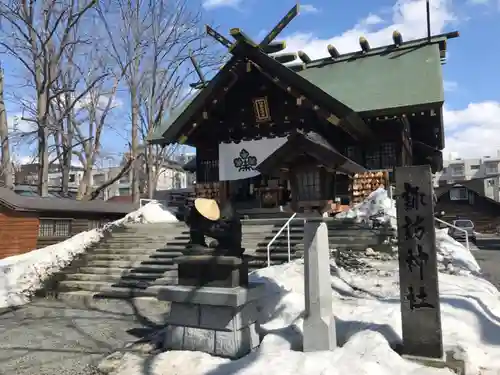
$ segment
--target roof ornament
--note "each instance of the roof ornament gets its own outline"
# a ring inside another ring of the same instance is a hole
[[[298,54],[299,58],[303,61],[302,62],[306,64],[311,63],[312,60],[311,59],[304,51],[299,51]]]
[[[274,58],[277,61],[283,64],[295,61],[297,58],[297,53],[293,52],[288,53],[278,54],[270,57]]]
[[[193,56],[191,51],[189,51],[189,57],[194,68],[199,78],[199,82],[193,83],[190,84],[190,87],[194,89],[201,89],[207,86],[208,82],[206,80],[202,71],[200,67]]]
[[[328,52],[332,58],[333,59],[337,59],[340,55],[337,49],[333,45],[329,44],[327,47]]]
[[[359,43],[362,50],[365,53],[369,52],[370,48],[370,46],[368,40],[363,36],[362,35],[359,39]]]
[[[398,47],[403,43],[403,39],[402,35],[398,30],[394,30],[392,36],[393,41],[396,46]]]

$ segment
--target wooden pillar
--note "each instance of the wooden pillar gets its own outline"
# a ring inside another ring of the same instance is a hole
[[[291,167],[289,173],[290,182],[292,199],[291,200],[291,207],[294,212],[298,212],[299,207],[298,206],[298,181],[295,168]]]

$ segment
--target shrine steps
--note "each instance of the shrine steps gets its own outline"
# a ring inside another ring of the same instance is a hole
[[[112,298],[128,298],[146,296],[154,296],[158,287],[167,284],[175,284],[177,280],[177,267],[174,262],[175,258],[184,254],[189,238],[189,231],[184,223],[158,225],[134,224],[113,232],[110,236],[72,262],[70,266],[47,281],[42,294],[62,298],[75,297]],[[363,251],[370,247],[374,248],[387,245],[382,244],[394,234],[386,230],[376,230],[349,222],[328,221],[330,248],[356,250]],[[269,243],[280,230],[287,219],[270,220],[244,220],[242,224],[243,240],[242,245],[246,250],[244,256],[252,270],[267,266],[267,247]],[[303,220],[296,220],[290,227],[290,259],[297,259],[303,257],[303,237],[304,225]],[[287,230],[284,230],[270,246],[271,265],[281,264],[288,261],[288,243]]]

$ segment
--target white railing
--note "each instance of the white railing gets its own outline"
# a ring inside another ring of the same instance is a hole
[[[267,245],[267,266],[269,267],[271,266],[270,249],[271,246],[274,242],[281,234],[286,227],[287,229],[288,252],[288,262],[292,261],[291,260],[291,254],[290,233],[290,222],[294,219],[297,214],[298,213],[294,213],[280,229]]]
[[[444,221],[440,219],[435,217],[434,219],[440,223],[444,224],[455,229],[456,229],[465,233],[466,246],[467,250],[471,251],[470,250],[469,245],[468,233],[465,229],[461,228],[458,227],[454,225]]]
[[[140,207],[142,207],[147,204],[153,202],[161,204],[166,207],[167,205],[165,200],[147,199],[140,199],[139,204],[140,202]]]

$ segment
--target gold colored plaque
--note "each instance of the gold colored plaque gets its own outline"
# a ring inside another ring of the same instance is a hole
[[[264,97],[253,99],[253,103],[255,116],[256,120],[258,123],[267,122],[271,120],[270,112],[267,97],[268,96]]]

